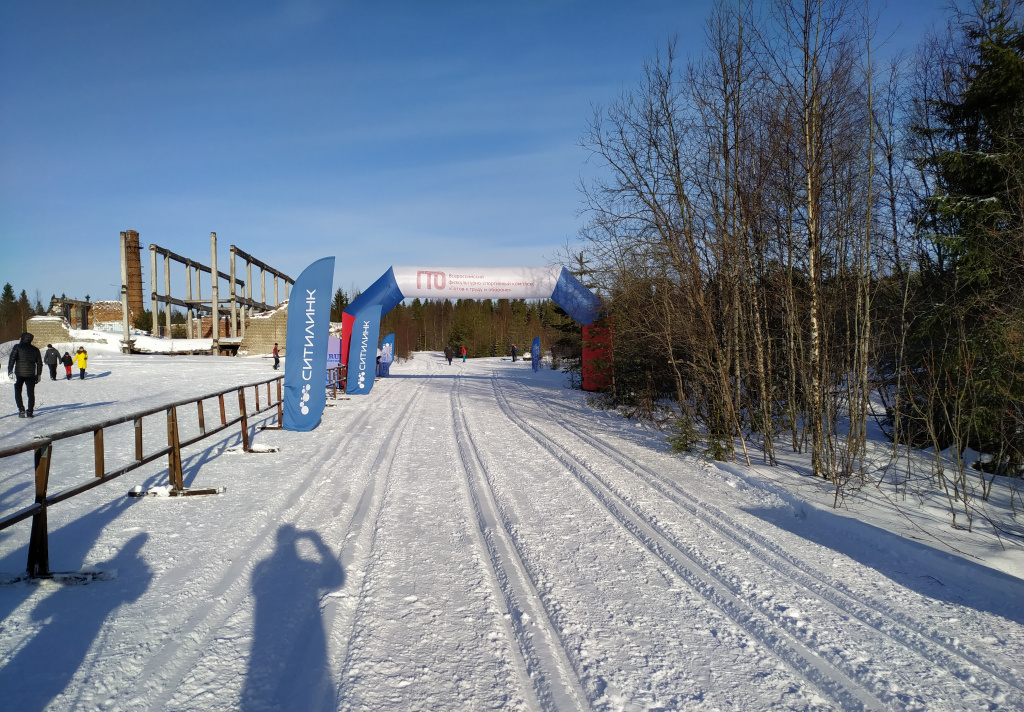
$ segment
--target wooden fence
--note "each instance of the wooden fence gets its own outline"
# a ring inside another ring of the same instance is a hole
[[[32,523],[28,552],[27,573],[30,578],[51,578],[48,555],[47,510],[49,506],[82,493],[164,456],[168,457],[169,496],[184,496],[216,493],[210,489],[189,490],[184,487],[181,450],[240,422],[243,449],[249,452],[250,446],[245,392],[251,388],[255,395],[255,415],[276,407],[277,425],[266,429],[280,429],[283,415],[282,388],[283,375],[273,378],[128,414],[93,424],[70,429],[16,446],[0,448],[0,464],[6,458],[34,451],[35,503],[0,520],[0,531],[31,517]],[[64,439],[92,434],[94,459],[94,479],[51,495],[47,491],[54,445]],[[104,429],[130,422],[134,423],[135,457],[129,464],[107,471],[105,466]],[[166,413],[167,445],[148,453],[143,452],[143,417],[162,412]],[[179,409],[196,403],[199,435],[182,441],[179,436]],[[206,427],[204,401],[218,399],[220,424],[210,430]],[[235,393],[238,398],[238,416],[228,419],[224,396]],[[265,385],[265,405],[261,407],[260,392]],[[271,384],[276,384],[276,400],[272,399]]]
[[[332,398],[337,399],[339,390],[344,394],[347,382],[347,365],[343,364],[327,370],[327,381],[326,386],[328,391],[332,392]]]

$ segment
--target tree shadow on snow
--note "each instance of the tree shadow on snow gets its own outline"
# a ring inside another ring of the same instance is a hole
[[[32,619],[42,624],[42,628],[0,671],[0,688],[3,692],[5,709],[32,712],[45,709],[67,686],[84,661],[91,645],[100,634],[105,622],[123,604],[135,601],[147,590],[153,573],[139,554],[149,535],[142,533],[133,538],[112,558],[97,565],[101,571],[117,571],[117,579],[85,585],[66,585],[39,602],[31,613]],[[76,706],[73,699],[66,706]]]
[[[277,531],[277,545],[272,555],[255,566],[252,576],[252,590],[255,598],[254,631],[248,672],[241,698],[241,710],[306,710],[311,712],[333,710],[337,708],[337,697],[328,655],[326,636],[321,618],[320,599],[328,591],[344,585],[344,572],[337,558],[314,530],[297,530],[292,524],[284,524]]]
[[[745,509],[751,514],[779,528],[848,557],[878,572],[901,586],[925,596],[998,616],[1017,623],[1024,623],[1024,581],[999,571],[917,541],[910,540],[862,521],[815,508],[778,507]]]

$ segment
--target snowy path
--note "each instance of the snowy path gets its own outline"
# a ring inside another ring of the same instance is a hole
[[[279,453],[231,454],[238,433],[192,451],[184,467],[195,486],[228,486],[220,497],[130,500],[123,495],[132,485],[164,482],[158,465],[55,506],[50,512],[51,562],[54,569],[117,569],[117,577],[85,586],[0,586],[0,685],[7,709],[212,710],[517,710],[824,709],[907,710],[1024,709],[1024,581],[957,557],[934,554],[883,531],[864,534],[825,512],[806,519],[772,489],[691,458],[672,457],[650,446],[658,440],[622,418],[590,409],[580,393],[562,389],[560,375],[490,358],[453,365],[426,353],[394,368],[369,397],[336,401],[314,434],[255,431],[255,443],[280,446]],[[213,370],[229,367],[238,383],[265,377],[265,366],[240,360],[136,360],[110,356],[100,410],[115,412],[139,401],[213,383]],[[18,526],[0,533],[0,572],[23,568],[28,527]],[[60,401],[87,403],[88,379],[77,391],[49,389],[50,428],[67,414]],[[3,512],[23,500],[25,471],[3,471]],[[882,549],[893,564],[872,567],[829,538],[847,537],[866,550]],[[186,363],[193,377],[182,387],[153,376],[170,363]],[[24,437],[25,423],[1,419],[0,436]]]

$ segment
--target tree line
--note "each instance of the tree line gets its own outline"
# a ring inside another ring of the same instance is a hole
[[[409,358],[413,351],[442,351],[449,346],[458,350],[465,346],[468,357],[492,357],[509,355],[513,344],[517,346],[520,356],[529,351],[533,338],[540,337],[542,354],[553,354],[556,366],[565,368],[578,380],[582,347],[580,326],[551,300],[481,300],[463,299],[423,300],[416,298],[399,304],[381,319],[380,332],[382,337],[390,333],[395,333],[395,355],[399,358]],[[333,296],[330,321],[340,323],[345,308],[361,294],[357,290],[351,297],[339,287]]]
[[[9,283],[5,283],[0,296],[0,343],[19,339],[21,334],[26,331],[28,318],[38,315],[45,315],[47,311],[42,302],[40,292],[36,292],[34,303],[30,301],[25,290],[21,290],[20,295],[16,299],[14,287]]]
[[[756,443],[764,460],[774,464],[779,446],[810,452],[813,472],[842,488],[864,479],[868,420],[876,415],[894,444],[947,450],[961,463],[949,473],[936,456],[935,467],[954,514],[966,511],[967,476],[986,494],[994,475],[1024,472],[1024,36],[1021,0],[979,0],[953,13],[945,30],[927,38],[916,51],[880,64],[869,4],[834,0],[738,0],[720,3],[707,20],[705,53],[684,63],[672,41],[646,62],[640,82],[594,112],[582,142],[599,171],[581,186],[589,221],[581,234],[581,260],[615,320],[615,404],[653,413],[671,401],[672,441],[677,448],[732,459],[745,439]],[[962,464],[968,446],[985,454],[973,475]]]

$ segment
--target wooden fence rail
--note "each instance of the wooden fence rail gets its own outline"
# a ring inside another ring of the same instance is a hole
[[[197,397],[189,398],[91,424],[68,429],[61,432],[18,445],[0,448],[0,460],[20,454],[34,451],[35,503],[1,519],[0,531],[28,518],[32,518],[27,567],[28,576],[34,578],[50,577],[48,554],[47,507],[82,493],[164,456],[168,456],[169,496],[182,496],[213,493],[217,490],[189,490],[184,487],[181,450],[240,422],[243,450],[250,451],[245,391],[251,387],[255,394],[256,414],[276,407],[277,428],[281,426],[283,413],[282,388],[283,375],[268,380],[252,383]],[[93,436],[94,463],[92,480],[51,495],[47,493],[53,447],[57,442],[89,433]],[[128,422],[134,423],[135,461],[110,471],[105,470],[104,429]],[[142,418],[162,412],[166,413],[167,445],[144,454]],[[182,441],[179,436],[178,409],[193,403],[197,405],[199,432],[197,436]],[[206,428],[203,402],[217,397],[221,424],[211,429]],[[238,391],[239,415],[228,420],[224,399],[225,395]],[[266,386],[266,406],[260,408],[260,389]],[[276,384],[276,402],[271,396],[271,384]]]

